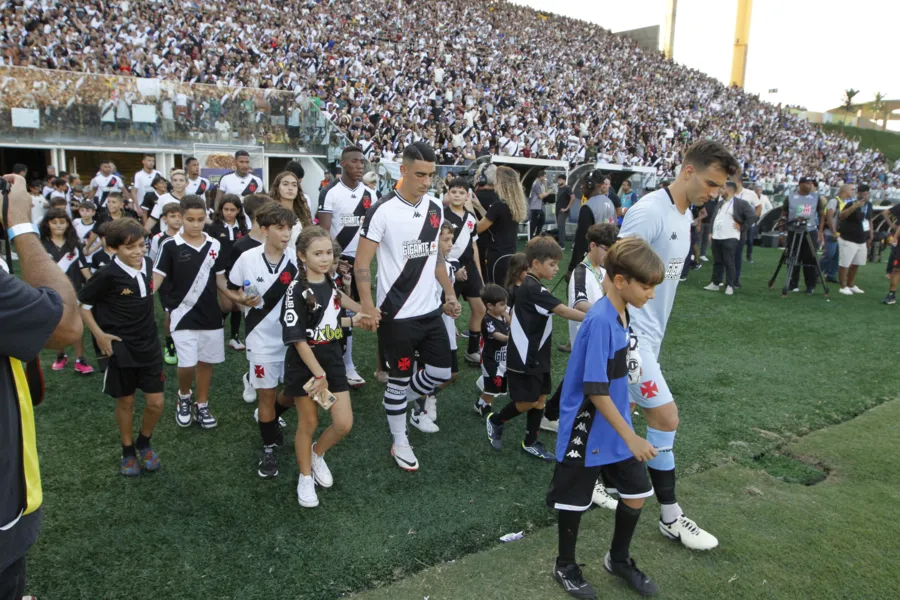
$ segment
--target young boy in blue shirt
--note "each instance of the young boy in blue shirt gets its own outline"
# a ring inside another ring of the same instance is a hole
[[[630,556],[629,547],[645,499],[654,493],[644,462],[661,452],[634,432],[631,422],[629,388],[629,305],[640,309],[654,294],[654,288],[666,277],[663,262],[646,241],[635,237],[618,240],[608,251],[604,263],[607,275],[604,281],[605,296],[589,310],[574,340],[562,390],[556,453],[557,463],[547,496],[547,505],[558,510],[559,548],[553,575],[568,593],[577,598],[594,599],[596,595],[592,585],[585,580],[575,560],[575,549],[581,516],[591,505],[594,486],[599,476],[608,490],[619,495],[611,547],[604,559],[604,566],[608,572],[621,578],[642,595],[652,595],[658,591],[656,584],[639,570]]]

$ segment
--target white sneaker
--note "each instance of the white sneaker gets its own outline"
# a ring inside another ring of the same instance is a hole
[[[702,289],[709,291],[719,291],[719,285],[714,283],[711,283],[706,286]]]
[[[252,386],[249,377],[249,371],[242,378],[243,387],[243,391],[242,395],[243,399],[246,403],[252,403],[256,401],[256,390]]]
[[[852,293],[857,294],[864,294],[865,292],[857,286],[855,284],[853,287],[849,288]]]
[[[297,489],[298,501],[301,507],[310,508],[316,507],[320,504],[315,489],[315,482],[313,476],[305,476],[300,474]]]
[[[796,287],[792,289],[791,290],[792,293],[796,293],[800,292],[800,291],[799,287]]]
[[[333,477],[324,459],[324,456],[318,456],[315,451],[315,444],[313,444],[311,451],[311,467],[314,480],[317,485],[326,489],[332,487],[333,483]]]
[[[424,411],[417,413],[415,408],[410,413],[409,423],[414,427],[425,433],[434,433],[439,432],[439,428],[430,417],[428,413]]]
[[[708,262],[708,258],[705,256],[701,256],[700,255],[699,260],[704,262]]]
[[[463,358],[466,363],[473,365],[480,365],[481,361],[481,355],[478,351],[474,353],[465,353]]]
[[[366,381],[360,376],[356,370],[350,370],[352,371],[347,371],[346,376],[349,386],[354,389],[359,388],[365,385]]]
[[[842,287],[841,289],[840,287],[839,293],[846,295],[852,296],[853,292],[851,288],[846,287]]]
[[[434,423],[438,420],[436,405],[436,397],[433,395],[428,395],[425,400],[425,410],[427,414]]]
[[[395,443],[392,446],[391,453],[399,467],[404,470],[412,472],[418,470],[419,464],[417,459],[410,445],[399,445]]]
[[[543,415],[540,425],[540,429],[547,431],[554,432],[558,432],[559,422],[549,420]]]
[[[278,421],[279,427],[284,428],[288,427],[286,422],[282,417],[278,417]],[[258,414],[258,410],[260,409],[256,408],[254,412],[254,420],[258,423],[259,423]]]
[[[709,550],[718,546],[718,540],[712,535],[698,527],[695,522],[687,518],[683,514],[672,523],[667,525],[661,521],[659,523],[660,532],[665,536],[674,540],[678,540],[686,547],[693,550]]]
[[[725,290],[725,295],[730,296],[734,294],[734,290],[732,286],[727,286]]]
[[[244,344],[240,340],[236,338],[229,339],[228,346],[236,351],[243,351],[246,349]]]
[[[600,507],[612,510],[616,510],[618,503],[618,501],[609,494],[599,478],[595,484],[592,496],[593,503]]]

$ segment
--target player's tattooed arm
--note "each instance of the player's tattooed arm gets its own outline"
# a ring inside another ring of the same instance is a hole
[[[355,269],[354,273],[357,280],[357,284],[364,284],[371,285],[371,270],[367,267],[363,268]]]

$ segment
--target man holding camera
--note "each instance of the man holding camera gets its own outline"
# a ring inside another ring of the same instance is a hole
[[[839,237],[839,267],[838,272],[840,283],[840,294],[847,295],[862,294],[865,292],[854,283],[859,267],[866,264],[868,249],[872,246],[874,230],[872,224],[873,208],[868,198],[869,194],[869,186],[861,183],[857,188],[856,200],[849,199],[840,213]]]
[[[814,248],[803,239],[797,240],[797,236],[810,236],[816,233],[819,247],[824,243],[824,214],[823,209],[820,205],[818,195],[815,191],[815,182],[813,178],[804,176],[799,179],[797,191],[791,195],[783,204],[783,215],[788,233],[787,245],[788,249],[795,243],[800,243],[799,261],[802,268],[806,287],[805,294],[812,295],[816,286],[817,262]],[[792,291],[798,291],[800,268],[794,268],[789,285]]]
[[[15,246],[22,274],[21,280],[0,269],[0,362],[0,506],[0,600],[19,600],[25,592],[25,554],[36,539],[40,528],[42,496],[32,406],[41,400],[42,388],[39,366],[34,361],[42,348],[63,348],[82,336],[83,329],[73,287],[66,276],[50,258],[41,244],[37,228],[31,221],[31,199],[22,176],[8,175],[3,180],[2,207],[0,214],[8,240]]]

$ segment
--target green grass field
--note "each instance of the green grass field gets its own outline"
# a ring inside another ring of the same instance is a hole
[[[381,388],[372,381],[354,397],[355,428],[347,439],[327,454],[336,486],[320,493],[320,508],[309,510],[296,505],[296,468],[292,447],[280,451],[280,478],[260,481],[255,469],[260,443],[252,407],[240,399],[240,375],[247,369],[244,356],[229,351],[227,363],[216,368],[211,406],[220,423],[216,430],[179,429],[174,422],[175,367],[167,367],[167,410],[153,440],[164,462],[161,472],[129,481],[117,474],[119,448],[111,401],[100,394],[101,376],[79,379],[71,371],[47,374],[48,399],[36,412],[45,498],[42,536],[29,555],[30,592],[44,600],[84,598],[286,598],[325,599],[376,588],[372,598],[503,598],[527,584],[544,591],[526,597],[563,598],[547,575],[554,552],[553,514],[542,501],[553,468],[513,450],[491,452],[480,420],[472,411],[477,370],[463,365],[458,383],[439,395],[440,434],[410,433],[422,470],[411,475],[397,468],[389,454],[390,440],[381,403]],[[867,295],[780,299],[780,292],[765,288],[779,254],[759,248],[754,265],[744,265],[743,289],[732,298],[700,290],[708,282],[710,263],[681,285],[661,359],[681,413],[677,456],[682,506],[723,540],[723,549],[700,556],[669,548],[652,533],[655,505],[650,503],[635,552],[663,587],[693,598],[691,573],[703,573],[702,593],[719,595],[729,585],[741,597],[811,597],[809,573],[795,580],[795,568],[816,568],[829,583],[839,578],[839,567],[853,567],[872,594],[844,591],[828,597],[891,597],[898,580],[878,577],[896,563],[887,556],[844,555],[858,550],[855,515],[867,515],[865,536],[884,542],[886,505],[898,499],[879,486],[891,483],[875,473],[868,481],[874,494],[860,505],[849,476],[835,496],[804,494],[826,489],[835,477],[813,488],[772,482],[761,468],[787,480],[814,480],[818,472],[775,453],[794,438],[843,422],[896,396],[896,308],[879,304],[886,290],[883,263],[864,268],[858,281]],[[594,514],[587,520],[598,535],[583,535],[582,559],[596,553],[608,542],[608,515]],[[356,338],[356,362],[363,376],[371,376],[375,359],[374,335],[363,333]],[[504,533],[521,530],[527,533],[525,544],[502,546],[497,539]],[[897,451],[896,428],[868,437]],[[555,379],[564,372],[566,355],[554,352]],[[886,429],[896,421],[896,411],[873,423]],[[661,568],[660,556],[676,556],[679,567]],[[565,323],[557,319],[555,342],[567,338]],[[507,429],[509,441],[521,436],[524,423]],[[758,498],[740,492],[747,484],[763,492]],[[595,561],[587,574],[603,583]],[[440,565],[481,551],[450,568]],[[878,459],[890,471],[890,450]],[[292,411],[286,415],[292,431],[296,418]]]

